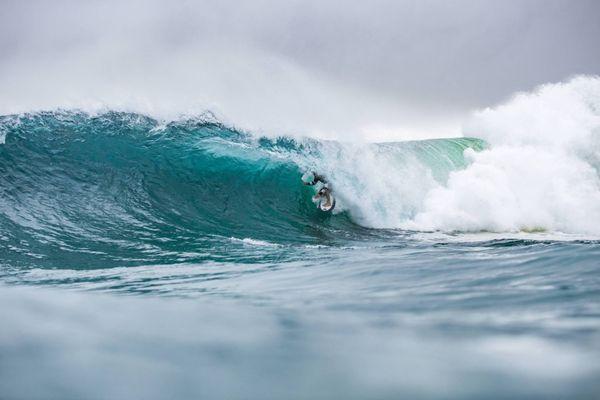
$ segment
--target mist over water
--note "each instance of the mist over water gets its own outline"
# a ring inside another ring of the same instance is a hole
[[[563,81],[576,74],[598,74],[600,56],[595,38],[600,35],[596,16],[600,11],[596,1],[547,1],[503,2],[464,0],[449,4],[440,1],[380,0],[367,4],[262,0],[250,3],[205,0],[174,5],[160,0],[84,2],[63,0],[57,2],[4,0],[0,17],[0,86],[0,113],[5,114],[57,108],[107,109],[148,114],[168,119],[210,110],[231,125],[274,136],[284,134],[307,135],[333,139],[359,139],[371,142],[458,136],[470,111],[504,101],[516,91],[529,90],[542,83]]]

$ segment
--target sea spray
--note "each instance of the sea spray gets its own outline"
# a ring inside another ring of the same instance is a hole
[[[533,92],[519,94],[506,103],[477,113],[465,128],[465,133],[483,138],[491,146],[487,150],[477,153],[468,150],[469,167],[452,172],[447,184],[432,189],[425,198],[422,209],[405,227],[416,229],[454,231],[497,231],[540,230],[595,234],[600,234],[600,179],[598,173],[600,126],[600,77],[578,77],[566,83],[544,85]]]

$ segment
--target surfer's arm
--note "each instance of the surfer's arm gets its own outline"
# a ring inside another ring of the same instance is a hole
[[[313,172],[304,175],[302,179],[303,180],[303,184],[309,186],[313,186],[320,182],[324,184],[328,184],[325,178],[324,177]],[[308,176],[312,178],[310,179],[306,179],[304,178]]]
[[[327,180],[322,176],[317,174],[314,174],[315,177],[313,182],[315,182],[312,184],[316,184],[318,182],[322,182],[323,184],[327,184]]]

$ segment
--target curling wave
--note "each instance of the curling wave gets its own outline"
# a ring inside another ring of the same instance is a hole
[[[388,197],[396,190],[415,191],[408,186],[412,179],[420,181],[421,189],[427,184],[443,184],[450,171],[466,166],[463,152],[466,148],[483,149],[483,141],[475,139],[447,139],[359,146],[307,140],[256,138],[206,118],[162,123],[144,115],[112,112],[94,115],[73,111],[56,111],[1,117],[0,128],[5,141],[0,147],[0,224],[2,228],[3,258],[7,265],[84,268],[159,262],[177,262],[182,254],[194,254],[194,260],[232,258],[231,247],[240,243],[321,244],[365,234],[364,226],[372,226],[361,209],[369,207],[387,218],[398,212],[398,217],[411,218],[417,208],[418,196],[405,197],[398,209],[390,210]],[[330,177],[338,196],[339,209],[334,216],[318,211],[310,200],[314,189],[302,186],[299,177],[305,169],[317,169]],[[385,174],[373,169],[373,163],[384,163],[388,174],[394,174],[404,187],[368,188]]]
[[[355,144],[312,139],[260,138],[225,126],[211,117],[162,122],[145,115],[112,111],[96,114],[73,111],[52,111],[0,117],[0,260],[10,268],[25,266],[85,268],[210,260],[253,262],[249,246],[273,249],[260,255],[259,262],[282,260],[293,252],[272,250],[287,246],[347,245],[366,236],[390,235],[389,230],[460,232],[562,232],[596,238],[600,233],[600,78],[581,77],[565,83],[543,86],[534,92],[520,94],[501,106],[479,112],[469,123],[465,133],[473,137],[372,144]],[[333,214],[319,212],[311,201],[315,188],[302,186],[299,178],[305,170],[315,170],[329,177],[338,203]]]

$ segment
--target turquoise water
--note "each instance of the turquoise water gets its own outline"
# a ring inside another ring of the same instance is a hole
[[[597,398],[600,388],[600,240],[587,234],[562,233],[540,227],[523,231],[469,231],[417,229],[419,214],[430,190],[446,186],[453,173],[469,167],[468,151],[480,152],[489,147],[480,139],[466,138],[360,145],[292,138],[267,139],[237,131],[208,118],[163,122],[142,115],[111,112],[95,115],[65,111],[0,117],[0,235],[0,393],[2,398],[360,398]],[[309,168],[328,175],[339,201],[334,214],[319,212],[311,201],[315,189],[302,186],[299,177]]]

